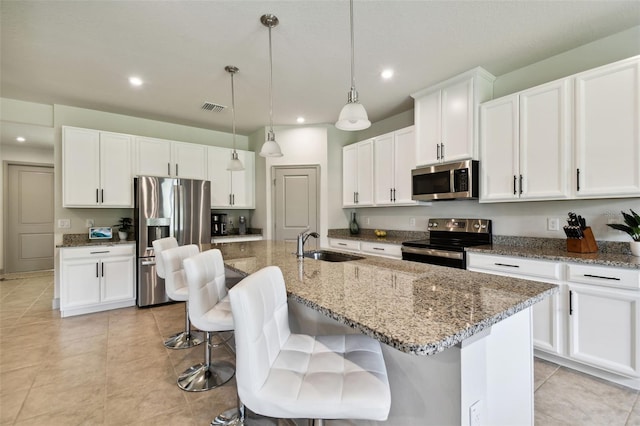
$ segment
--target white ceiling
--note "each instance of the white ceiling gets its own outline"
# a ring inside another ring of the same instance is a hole
[[[1,1],[1,97],[44,103],[69,105],[231,132],[231,108],[218,113],[202,111],[201,106],[205,101],[231,106],[230,76],[223,70],[226,65],[236,65],[241,71],[235,76],[237,131],[246,135],[269,123],[268,74],[268,31],[259,21],[261,14],[274,13],[280,20],[280,25],[272,30],[274,66],[274,125],[295,125],[300,114],[310,123],[334,123],[350,88],[349,2],[345,0],[304,1],[257,1],[233,0],[187,1],[121,1],[95,0],[73,1]],[[617,32],[640,24],[640,1],[444,1],[356,0],[354,5],[356,69],[356,87],[373,123],[412,108],[411,93],[479,65],[497,76]],[[126,79],[135,73],[147,82],[142,88],[132,89]],[[382,81],[378,73],[388,66],[396,71],[392,81]]]

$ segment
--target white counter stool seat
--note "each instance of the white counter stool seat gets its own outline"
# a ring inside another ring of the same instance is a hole
[[[291,333],[289,328],[287,298],[283,276],[279,267],[269,266],[251,274],[231,289],[229,294],[235,327],[237,382],[239,400],[252,411],[263,416],[283,418],[299,418],[318,419],[321,425],[323,419],[364,419],[382,421],[387,419],[390,408],[390,391],[386,368],[379,342],[361,334],[314,336]],[[241,407],[240,416],[244,414]]]
[[[173,335],[164,342],[165,347],[172,349],[184,349],[193,347],[202,343],[204,339],[204,334],[199,331],[195,331],[191,330],[189,316],[188,293],[188,289],[181,262],[177,262],[169,267],[169,278],[167,278],[167,269],[162,254],[166,250],[178,247],[178,242],[173,236],[152,241],[156,259],[156,272],[159,277],[165,280],[165,288],[167,295],[171,300],[185,302],[185,325],[184,330]],[[196,254],[200,250],[196,247]]]
[[[192,322],[199,329],[205,331],[205,347],[204,362],[191,367],[181,374],[178,380],[179,387],[187,391],[206,391],[222,385],[231,379],[235,373],[235,368],[232,363],[225,361],[211,361],[211,349],[214,345],[212,338],[214,332],[230,331],[234,329],[233,319],[225,283],[225,272],[223,260],[220,250],[212,249],[184,259],[184,269],[189,289],[189,315]]]

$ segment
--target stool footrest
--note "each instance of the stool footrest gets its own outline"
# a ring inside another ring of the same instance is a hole
[[[235,368],[232,363],[225,361],[215,361],[207,365],[203,363],[192,366],[180,375],[177,381],[179,387],[186,391],[193,392],[206,391],[221,386],[230,380],[235,375]]]

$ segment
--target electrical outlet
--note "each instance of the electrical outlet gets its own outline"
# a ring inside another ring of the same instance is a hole
[[[58,228],[70,228],[70,219],[59,219],[58,222]]]
[[[94,220],[92,219],[86,219],[86,227],[93,227],[94,225]]]
[[[365,223],[366,225],[370,225],[370,219],[369,217],[365,217]]]
[[[411,217],[409,223],[410,221],[410,226],[415,226],[416,224],[415,218]]]
[[[547,230],[552,231],[559,231],[560,227],[560,220],[557,218],[547,218]]]
[[[481,426],[481,400],[479,400],[472,404],[469,408],[469,426]]]

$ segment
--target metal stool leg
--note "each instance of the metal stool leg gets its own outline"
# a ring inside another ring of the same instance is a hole
[[[172,349],[184,349],[193,347],[201,344],[204,340],[204,333],[200,331],[191,331],[190,321],[188,313],[188,302],[185,302],[185,330],[172,336],[164,342],[165,347]]]
[[[177,382],[179,387],[185,391],[196,392],[209,390],[220,386],[229,381],[235,375],[235,368],[233,364],[227,361],[219,361],[211,362],[211,350],[212,344],[211,342],[212,332],[208,331],[205,334],[205,362],[192,366],[180,375]]]

